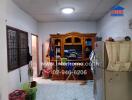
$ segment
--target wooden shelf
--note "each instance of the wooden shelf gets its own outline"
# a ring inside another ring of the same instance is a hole
[[[89,62],[89,59],[87,54],[90,54],[86,52],[86,48],[87,46],[86,41],[89,40],[91,41],[91,48],[94,49],[94,46],[96,33],[93,33],[89,34],[91,33],[86,34],[75,32],[70,32],[72,33],[60,34],[52,34],[51,33],[50,38],[53,43],[49,43],[53,45],[49,45],[53,48],[54,48],[54,52],[56,52],[55,48],[60,48],[60,52],[61,58],[66,58],[67,56],[65,52],[63,51],[65,50],[69,50],[71,52],[69,48],[72,48],[72,50],[75,49],[76,53],[78,53],[79,56],[77,56],[82,58],[80,59],[72,59],[74,60],[68,59],[68,62]],[[61,74],[57,75],[53,75],[53,79],[57,80],[59,79],[61,80],[63,75],[59,75]],[[51,56],[50,61],[55,63],[56,61],[56,57],[52,57]],[[61,60],[59,59],[57,59],[57,62],[61,62]],[[57,69],[56,68],[54,65],[53,70]]]

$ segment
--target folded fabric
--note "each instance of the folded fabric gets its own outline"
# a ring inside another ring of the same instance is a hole
[[[130,70],[131,62],[124,63],[122,62],[118,62],[114,65],[119,68],[119,71],[129,71]]]
[[[112,63],[109,63],[107,69],[107,70],[112,71],[119,71],[120,67],[120,66],[117,65]]]
[[[107,68],[109,70],[116,70],[116,71],[120,69],[116,68],[117,67],[113,65],[116,64],[117,60],[118,62],[119,56],[119,42],[106,42],[106,47],[109,61]]]
[[[122,62],[117,62],[116,64],[112,64],[112,63],[108,65],[108,66],[107,70],[112,71],[129,71],[131,66],[131,62],[124,63]]]
[[[124,41],[112,42],[108,42],[107,40],[106,44],[106,48],[108,56],[108,60],[109,62],[107,68],[107,70],[114,71],[132,71],[132,42],[128,41]]]
[[[131,70],[132,68],[132,42],[130,42],[130,56],[131,66]]]
[[[130,56],[130,42],[122,41],[124,42],[120,42],[119,55],[119,61],[122,62],[129,62]]]

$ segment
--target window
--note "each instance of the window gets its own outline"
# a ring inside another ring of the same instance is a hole
[[[7,45],[8,61],[8,71],[11,71],[16,69],[22,66],[27,64],[28,63],[27,59],[28,61],[27,57],[28,53],[28,33],[15,28],[14,28],[7,26]]]
[[[8,69],[9,71],[17,68],[18,66],[18,48],[17,50],[18,46],[18,37],[17,39],[18,35],[17,37],[17,31],[14,29],[12,29],[8,28],[7,31],[7,44],[8,58]]]
[[[27,61],[28,47],[28,34],[25,32],[20,31],[19,34],[19,65],[22,66],[26,64],[27,64],[28,61]]]

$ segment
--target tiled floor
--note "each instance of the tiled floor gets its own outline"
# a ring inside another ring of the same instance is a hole
[[[34,79],[38,82],[37,100],[94,100],[93,95],[93,82],[91,81],[87,81],[89,82],[85,85],[79,85],[82,83],[79,81],[55,81],[47,80],[40,78],[36,78],[38,79]]]

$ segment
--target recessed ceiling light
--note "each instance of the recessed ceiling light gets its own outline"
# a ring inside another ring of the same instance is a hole
[[[73,8],[64,8],[60,10],[62,11],[61,12],[64,14],[71,14],[76,10]]]

